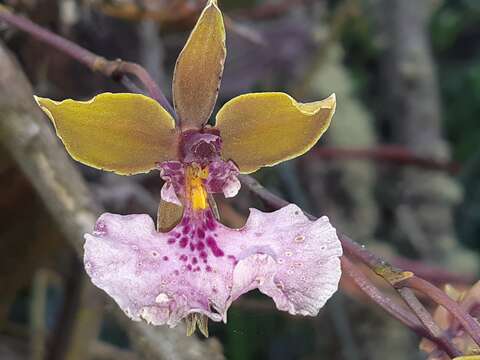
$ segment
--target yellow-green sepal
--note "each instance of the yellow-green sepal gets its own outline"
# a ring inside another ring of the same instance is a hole
[[[222,14],[214,0],[209,0],[198,20],[177,60],[174,72],[173,83],[173,100],[176,112],[178,116],[182,130],[200,128],[207,122],[213,110],[217,97],[223,71],[226,54],[225,37],[225,29]]]
[[[99,169],[111,171],[123,175],[128,175],[147,172],[154,168],[156,163],[177,158],[177,142],[178,137],[174,120],[168,112],[156,101],[143,95],[127,93],[103,93],[87,101],[77,101],[69,99],[59,102],[46,98],[35,97],[36,102],[52,121],[55,127],[57,134],[63,142],[70,155],[76,160],[86,165]]]
[[[286,160],[294,158],[308,151],[328,128],[335,110],[336,102],[334,94],[324,100],[308,103],[300,103],[287,94],[274,92],[270,93],[252,93],[239,96],[226,103],[218,113],[216,119],[216,127],[220,132],[223,142],[222,157],[235,161],[242,173],[251,173],[264,166],[272,166]]]

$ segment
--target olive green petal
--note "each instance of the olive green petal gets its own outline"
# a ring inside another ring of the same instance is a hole
[[[63,142],[68,152],[75,160],[92,167],[117,173],[123,175],[128,175],[147,172],[154,168],[156,163],[177,158],[177,137],[174,120],[167,111],[153,99],[139,94],[117,93],[103,93],[88,101],[77,101],[69,99],[59,102],[46,98],[34,97],[38,104],[54,124],[57,134]]]
[[[239,96],[226,103],[218,113],[216,119],[216,127],[220,132],[223,142],[222,156],[235,162],[242,173],[251,173],[264,166],[272,166],[286,160],[294,158],[307,152],[318,140],[328,127],[335,110],[336,102],[334,94],[324,100],[308,103],[300,103],[285,93],[252,93]]]
[[[185,46],[180,54],[175,67],[173,82],[173,99],[176,112],[179,118],[182,130],[200,128],[207,122],[213,110],[218,94],[226,55],[225,38],[225,30],[222,15],[215,1],[210,0],[200,16]]]

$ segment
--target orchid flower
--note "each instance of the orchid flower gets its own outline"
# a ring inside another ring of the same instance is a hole
[[[227,311],[232,302],[248,291],[256,289],[273,298],[278,309],[294,314],[314,316],[337,289],[341,272],[339,259],[342,249],[335,230],[325,216],[312,222],[293,203],[270,214],[251,209],[246,225],[240,229],[230,229],[221,224],[211,194],[222,193],[227,197],[234,197],[240,189],[238,173],[251,173],[264,166],[271,166],[302,154],[310,149],[327,129],[335,109],[335,95],[312,103],[299,103],[285,93],[252,93],[239,96],[226,103],[216,115],[216,126],[206,125],[216,101],[226,55],[224,22],[216,1],[209,0],[176,63],[173,81],[173,98],[177,121],[158,102],[144,95],[127,93],[103,93],[86,102],[70,100],[60,102],[36,97],[36,101],[52,121],[69,154],[78,161],[89,166],[123,175],[145,173],[158,168],[165,183],[162,189],[157,229],[149,215],[118,215],[107,213],[100,216],[92,233],[85,235],[85,269],[94,284],[108,293],[131,319],[138,321],[143,319],[152,324],[174,326],[186,317],[188,334],[193,333],[197,326],[207,336],[207,319],[226,322]]]

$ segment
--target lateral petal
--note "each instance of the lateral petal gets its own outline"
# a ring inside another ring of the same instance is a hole
[[[154,168],[156,163],[177,158],[177,138],[174,120],[166,110],[154,100],[143,95],[126,93],[103,93],[87,101],[77,101],[69,99],[59,102],[46,98],[34,97],[38,104],[54,124],[57,134],[63,142],[70,155],[76,160],[92,167],[110,171],[123,175],[128,175],[147,172]]]
[[[307,152],[318,140],[328,127],[335,110],[336,102],[334,94],[324,100],[308,103],[300,103],[285,93],[252,93],[239,96],[227,102],[217,114],[216,127],[220,132],[223,142],[222,157],[227,160],[231,159],[236,163],[242,173],[251,173],[264,166],[272,166],[283,161],[294,158]]]

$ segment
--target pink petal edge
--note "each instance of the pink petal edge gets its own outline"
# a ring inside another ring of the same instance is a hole
[[[158,233],[151,218],[147,215],[126,215],[103,214],[98,220],[93,234],[85,234],[85,267],[94,284],[108,293],[131,319],[138,321],[143,319],[155,325],[167,324],[173,327],[183,318],[190,313],[196,312],[205,314],[214,321],[226,321],[226,313],[232,302],[243,294],[256,288],[273,299],[278,309],[294,314],[315,316],[319,310],[337,289],[341,274],[340,259],[342,249],[335,230],[325,216],[313,222],[307,219],[296,205],[292,204],[271,213],[266,213],[251,208],[249,218],[243,229],[230,229],[216,222],[208,212],[201,223],[187,217],[169,233]]]

